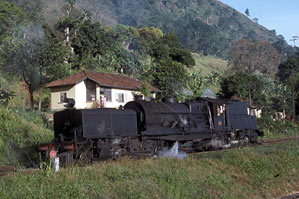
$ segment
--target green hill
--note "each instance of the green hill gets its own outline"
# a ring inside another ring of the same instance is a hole
[[[228,68],[228,64],[226,60],[217,57],[211,56],[203,56],[196,53],[192,53],[192,55],[195,60],[195,65],[191,70],[195,72],[201,72],[203,76],[204,75],[207,75],[214,71],[223,74]]]
[[[99,21],[104,25],[110,25],[123,24],[138,27],[149,26],[153,26],[161,29],[165,32],[175,32],[183,43],[185,48],[193,52],[200,52],[206,55],[213,55],[225,57],[231,42],[246,37],[252,40],[265,40],[270,42],[274,42],[278,41],[274,30],[271,31],[260,25],[254,22],[243,14],[217,0],[146,0],[142,1],[138,0],[115,0],[111,1],[97,0],[76,0],[75,8],[80,11],[86,10],[90,12],[95,20]],[[54,23],[65,14],[66,1],[60,0],[50,0],[45,2],[44,9],[46,18],[50,23]]]

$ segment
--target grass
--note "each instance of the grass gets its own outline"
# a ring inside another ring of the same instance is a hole
[[[196,72],[201,72],[203,76],[209,75],[210,73],[214,71],[218,72],[222,74],[228,69],[228,64],[226,60],[217,57],[211,56],[204,56],[196,53],[192,53],[193,58],[194,58],[196,63],[194,67],[191,70],[191,71]]]
[[[270,152],[262,146],[255,149],[251,148],[225,152],[213,152],[217,155],[211,156],[205,152],[190,156],[183,160],[165,158],[133,160],[127,157],[123,158],[118,161],[109,161],[97,163],[83,168],[77,167],[63,169],[59,172],[55,173],[51,170],[46,170],[29,175],[25,175],[21,173],[14,175],[2,177],[0,180],[0,198],[112,198],[227,198],[231,199],[236,198],[275,198],[295,190],[299,184],[299,147],[298,143],[294,142],[286,145],[282,145],[271,148]]]
[[[38,159],[38,155],[37,151],[35,147],[42,143],[46,143],[50,142],[53,137],[52,131],[46,128],[43,124],[40,114],[33,112],[25,112],[23,111],[9,110],[0,106],[0,166],[8,165],[31,166]]]

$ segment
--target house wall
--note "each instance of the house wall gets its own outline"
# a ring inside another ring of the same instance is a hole
[[[127,90],[117,89],[113,89],[112,87],[111,92],[111,94],[112,102],[107,102],[107,107],[110,108],[118,108],[120,105],[124,106],[127,102],[135,100],[134,99],[134,95],[139,95],[140,93],[141,92]],[[117,95],[119,94],[124,94],[124,102],[118,102],[117,99]]]
[[[60,94],[65,92],[68,98],[72,98],[75,99],[75,86],[65,86],[61,87],[55,87],[51,88],[51,110],[60,110],[65,108],[62,102],[60,102]]]
[[[87,107],[86,100],[86,87],[84,81],[83,81],[79,82],[79,83],[75,85],[75,92],[76,94],[74,100],[75,98],[75,108],[80,109],[85,109]]]
[[[80,109],[92,108],[96,108],[96,102],[86,102],[86,88],[85,81],[82,81],[73,86],[55,87],[51,89],[51,109],[54,110],[60,110],[65,108],[61,102],[60,101],[60,93],[66,92],[68,98],[72,98],[75,99],[75,108]],[[111,95],[112,101],[110,102],[107,101],[106,106],[108,108],[117,108],[122,105],[123,107],[127,102],[135,100],[134,99],[134,95],[140,95],[141,93],[137,91],[128,90],[111,88]],[[96,84],[96,99],[99,100],[100,96],[100,86]],[[124,102],[118,102],[117,99],[118,94],[123,94],[124,96]],[[154,94],[153,97],[155,97]]]

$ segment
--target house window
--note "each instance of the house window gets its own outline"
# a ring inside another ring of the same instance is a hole
[[[122,103],[124,102],[124,94],[122,93],[116,93],[116,101]]]
[[[60,102],[63,103],[67,97],[67,93],[65,92],[61,93],[60,94]]]
[[[107,102],[111,102],[112,101],[111,94],[111,89],[109,88],[100,88],[100,93],[102,93],[103,92],[106,98],[106,100]]]
[[[89,102],[96,101],[96,84],[93,82],[89,80],[87,80],[86,82],[85,80],[86,90],[86,101]]]

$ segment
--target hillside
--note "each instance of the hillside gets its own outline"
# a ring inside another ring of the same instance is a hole
[[[123,24],[137,27],[148,26],[153,26],[161,29],[165,32],[175,32],[183,43],[185,48],[193,52],[200,52],[204,54],[215,55],[225,57],[230,43],[244,37],[247,37],[252,40],[265,40],[273,43],[279,39],[275,36],[275,31],[271,31],[260,25],[254,22],[243,14],[217,0],[186,0],[182,1],[172,0],[146,0],[142,1],[136,0],[116,0],[112,1],[96,0],[77,0],[75,8],[81,11],[86,10],[90,12],[95,20],[99,21],[104,25],[112,25]],[[44,8],[46,19],[53,24],[64,15],[64,7],[67,1],[59,0],[50,0],[45,2]]]
[[[191,70],[194,72],[201,72],[203,76],[204,75],[207,75],[214,71],[216,71],[222,74],[223,74],[229,69],[227,61],[217,57],[209,56],[202,56],[196,53],[192,53],[192,56],[195,60],[195,65]]]

